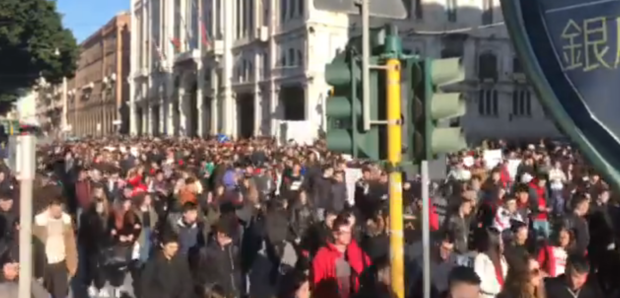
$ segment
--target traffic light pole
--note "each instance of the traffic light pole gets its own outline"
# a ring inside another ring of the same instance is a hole
[[[389,59],[386,66],[387,70],[386,95],[387,101],[388,147],[388,161],[391,165],[389,174],[390,230],[391,282],[393,294],[398,298],[404,298],[404,259],[403,212],[402,174],[396,166],[400,165],[402,161],[402,132],[401,109],[401,62],[397,59]]]
[[[362,101],[363,103],[362,107],[363,119],[363,131],[369,131],[371,126],[370,111],[370,35],[370,21],[369,10],[370,0],[361,0],[362,35]]]
[[[29,135],[18,137],[17,154],[17,162],[15,174],[20,183],[20,218],[19,241],[19,271],[18,294],[18,298],[30,298],[32,293],[31,287],[32,281],[32,231],[33,211],[32,207],[33,193],[33,185],[36,163],[35,149],[36,151],[36,137]]]
[[[430,240],[430,205],[429,184],[430,186],[429,176],[428,161],[423,159],[420,163],[421,185],[421,193],[423,206],[422,211],[422,232],[423,254],[423,277],[423,298],[430,298],[431,284],[431,279],[426,277],[430,277],[430,249],[431,245]]]

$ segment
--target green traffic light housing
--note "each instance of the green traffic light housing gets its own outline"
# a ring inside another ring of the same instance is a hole
[[[325,66],[325,79],[328,84],[332,86],[332,91],[326,102],[326,116],[329,122],[329,128],[326,137],[327,145],[329,150],[337,152],[348,152],[353,151],[354,146],[353,135],[350,128],[356,123],[356,115],[361,115],[361,108],[354,99],[356,95],[357,78],[354,80],[354,72],[358,73],[352,64],[346,52],[343,52],[336,56],[333,61]]]
[[[467,147],[462,127],[438,127],[440,121],[463,116],[466,111],[466,103],[461,93],[444,92],[442,89],[449,85],[461,82],[466,78],[462,63],[462,59],[458,58],[438,59],[426,59],[413,61],[413,66],[409,68],[410,73],[409,88],[414,96],[410,99],[413,103],[410,109],[412,116],[411,126],[414,132],[410,154],[415,161],[433,159],[436,154],[450,153],[461,150]]]
[[[368,132],[362,129],[363,108],[362,104],[362,83],[371,85],[370,103],[371,119],[382,119],[379,110],[380,102],[379,95],[384,90],[379,83],[379,71],[371,71],[369,82],[361,82],[361,59],[351,47],[344,52],[339,54],[325,68],[325,80],[332,88],[331,94],[327,97],[325,107],[328,128],[326,133],[327,149],[331,151],[351,155],[358,158],[371,159],[375,160],[380,159],[379,127],[372,127]],[[371,63],[379,63],[379,58],[375,56],[371,57]]]

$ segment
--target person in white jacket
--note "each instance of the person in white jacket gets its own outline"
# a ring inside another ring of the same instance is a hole
[[[504,200],[504,204],[497,208],[495,216],[493,222],[492,227],[496,229],[501,233],[505,231],[510,229],[514,221],[525,222],[521,215],[517,211],[517,206],[516,197],[512,196],[507,196]]]
[[[503,243],[498,231],[492,228],[489,228],[483,233],[479,249],[480,253],[474,258],[474,270],[478,275],[482,281],[480,286],[481,292],[480,298],[493,298],[501,292],[508,269],[508,265],[503,255]]]

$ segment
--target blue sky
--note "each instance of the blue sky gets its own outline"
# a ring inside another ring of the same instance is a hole
[[[95,31],[105,24],[120,11],[128,10],[130,5],[130,0],[101,0],[97,1],[77,0],[57,0],[57,9],[63,16],[63,23],[65,27],[73,30],[74,35],[79,43],[83,41]]]

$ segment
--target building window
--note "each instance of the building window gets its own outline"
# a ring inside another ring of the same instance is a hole
[[[248,11],[247,15],[248,15],[246,23],[246,27],[245,29],[247,33],[250,37],[254,36],[255,32],[254,28],[256,27],[255,20],[256,2],[254,1],[249,1]]]
[[[242,4],[243,0],[238,0],[236,1],[235,10],[236,14],[235,31],[235,39],[239,39],[241,37],[242,33],[242,24],[243,20],[242,9]]]
[[[494,0],[483,0],[483,11],[481,17],[482,15],[482,24],[485,25],[489,25],[493,23],[494,5]]]
[[[214,33],[213,37],[217,40],[221,40],[223,36],[222,29],[222,24],[223,20],[222,15],[223,11],[222,2],[224,0],[214,0],[215,4],[213,11],[214,32],[212,33]]]
[[[190,27],[185,29],[189,31],[187,34],[190,38],[189,43],[189,50],[197,49],[199,40],[198,37],[201,35],[196,33],[199,31],[197,31],[200,26],[199,23],[199,19],[198,0],[191,0],[190,6],[190,10],[187,15],[191,18],[186,26]]]
[[[252,61],[248,61],[248,80],[253,81],[254,81],[255,77],[255,72],[254,63]]]
[[[280,22],[281,24],[285,22],[286,21],[288,6],[288,1],[290,0],[280,0]]]
[[[515,89],[513,92],[512,105],[512,116],[517,117],[532,117],[531,106],[531,92],[525,87]]]
[[[269,0],[263,0],[262,3],[262,25],[265,26],[269,26],[270,22],[269,5]]]
[[[447,18],[449,22],[456,22],[457,20],[457,11],[458,7],[457,0],[447,0],[447,5],[446,10],[447,14]]]
[[[295,60],[295,50],[291,48],[288,51],[288,61],[290,65],[290,66],[294,66],[298,65],[299,62]]]
[[[422,0],[414,0],[415,2],[414,12],[415,14],[416,19],[421,20],[423,19],[423,7]]]
[[[151,20],[152,24],[151,23],[152,36],[154,44],[158,47],[159,47],[161,40],[160,41],[161,23],[161,5],[160,0],[153,0],[151,3],[152,16]],[[116,47],[116,40],[114,41],[115,46],[113,47]],[[116,39],[115,35],[114,39]]]
[[[174,43],[173,47],[174,49],[174,53],[177,54],[180,52],[180,47],[182,46],[184,38],[183,38],[181,34],[182,20],[181,5],[181,1],[179,0],[175,0],[174,5],[175,5],[174,9],[175,15],[173,32],[174,38]]]
[[[297,50],[297,64],[300,66],[304,66],[305,64],[305,58],[304,60],[303,54],[301,50]]]
[[[303,0],[299,0],[298,6],[297,7],[298,11],[298,15],[301,17],[305,16],[304,15],[305,7],[305,1]]]
[[[289,19],[292,19],[296,17],[295,15],[297,11],[297,6],[296,8],[297,3],[296,0],[292,0],[290,3],[289,14]]]
[[[270,68],[269,63],[269,54],[266,52],[262,54],[262,74],[263,78],[265,78],[269,77],[269,72]]]
[[[245,81],[247,80],[248,72],[248,61],[244,59],[242,63],[241,77],[241,81]]]
[[[481,81],[490,80],[497,81],[498,77],[498,61],[497,57],[494,53],[490,52],[485,52],[478,57],[478,76]]]
[[[442,58],[460,58],[464,57],[464,40],[465,40],[462,36],[458,35],[448,35],[442,39],[443,48],[440,54]]]
[[[498,94],[497,90],[489,89],[483,89],[479,91],[478,105],[479,115],[487,117],[498,117],[499,113],[498,104]]]
[[[518,57],[516,55],[513,57],[512,68],[513,73],[523,73],[523,67]]]

